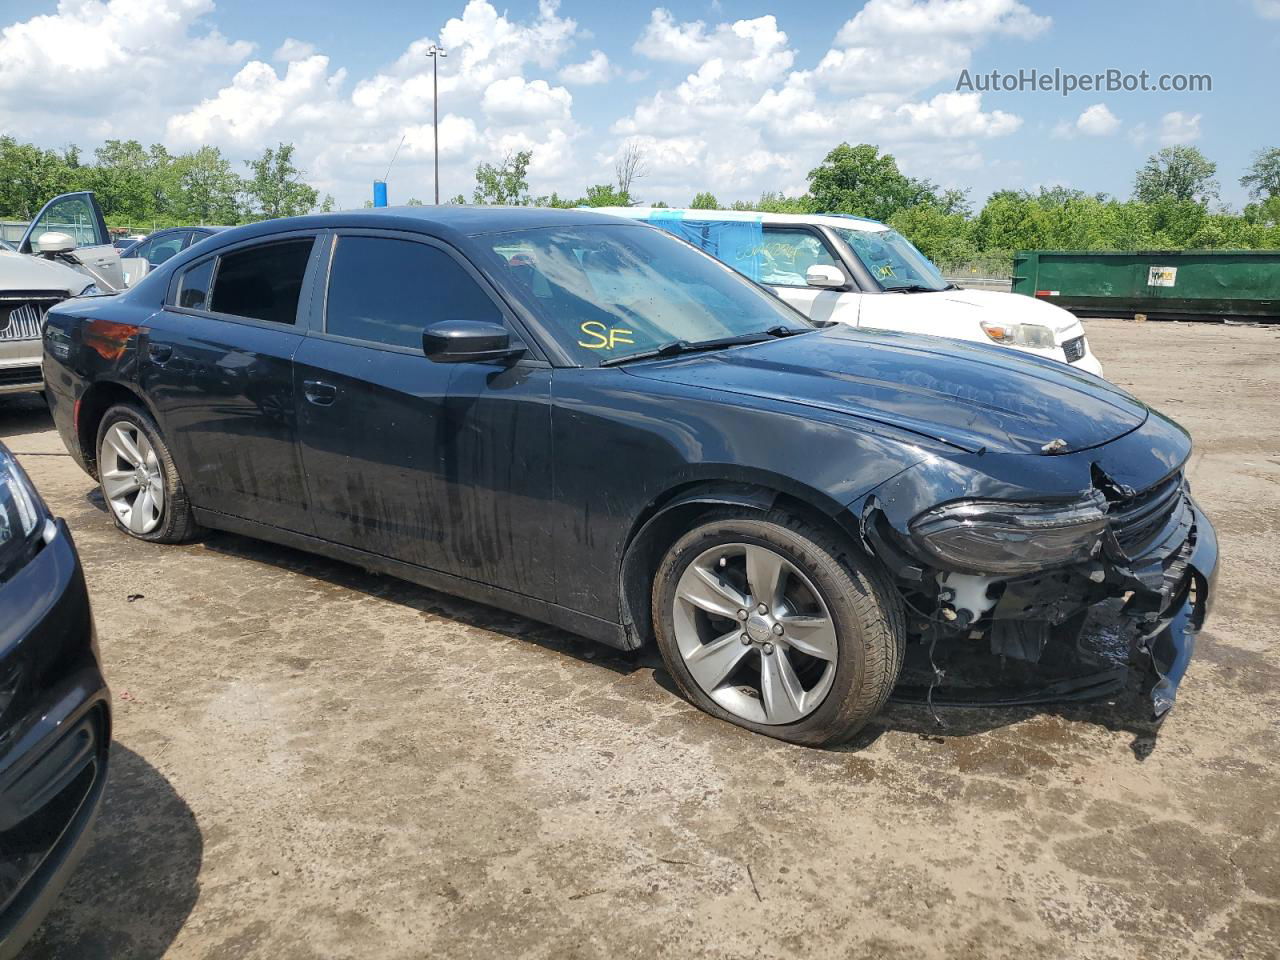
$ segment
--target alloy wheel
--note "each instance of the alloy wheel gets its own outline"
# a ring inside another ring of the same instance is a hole
[[[673,609],[674,636],[683,661],[698,686],[721,707],[742,719],[761,724],[789,724],[805,718],[820,706],[834,680],[838,658],[836,628],[824,598],[809,578],[792,562],[774,549],[756,544],[732,543],[715,546],[703,552],[686,568],[677,585]]]
[[[161,523],[165,503],[164,480],[160,461],[145,433],[137,425],[121,420],[110,427],[103,439],[99,468],[104,495],[112,511],[122,525],[135,535],[145,535],[154,531]]]

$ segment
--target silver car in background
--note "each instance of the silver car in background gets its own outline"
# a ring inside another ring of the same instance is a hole
[[[116,292],[146,273],[148,265],[143,261],[123,261],[111,243],[100,208],[90,192],[73,192],[56,197],[43,207],[17,245],[0,245],[0,395],[42,391],[41,339],[44,314],[52,305],[72,297]]]

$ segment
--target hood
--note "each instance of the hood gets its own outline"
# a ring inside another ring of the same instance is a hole
[[[961,309],[979,308],[982,314],[975,319],[1004,323],[1032,323],[1046,326],[1053,330],[1058,343],[1071,338],[1062,336],[1070,331],[1073,337],[1083,332],[1078,318],[1065,309],[1042,300],[1017,294],[986,290],[959,289],[925,293],[906,294],[918,305],[922,300],[946,309]]]
[[[1146,406],[1115,386],[1062,364],[996,346],[837,325],[812,333],[748,346],[623,367],[633,375],[834,411],[896,427],[970,451],[1041,454],[1043,446],[1060,439],[1056,452],[1065,453],[1102,445],[1143,425],[1149,412]]]
[[[53,291],[71,295],[77,294],[92,282],[93,278],[68,266],[36,257],[0,249],[0,295],[9,291]]]

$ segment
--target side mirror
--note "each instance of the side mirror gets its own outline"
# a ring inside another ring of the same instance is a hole
[[[807,269],[805,277],[808,286],[823,288],[833,288],[846,286],[848,281],[841,269],[833,265],[821,264],[814,264]]]
[[[42,233],[35,241],[34,248],[36,253],[46,256],[69,253],[76,248],[76,243],[73,237],[65,233],[53,231]]]
[[[522,344],[512,342],[508,329],[500,323],[460,320],[450,320],[433,324],[425,329],[423,335],[423,350],[429,360],[439,363],[483,362],[499,362],[516,357],[527,351]]]

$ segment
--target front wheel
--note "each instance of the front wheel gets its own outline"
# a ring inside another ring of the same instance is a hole
[[[657,570],[653,594],[653,621],[664,662],[687,698],[707,712],[752,730],[787,741],[816,746],[846,741],[882,708],[900,672],[905,640],[901,600],[883,575],[848,540],[779,512],[762,515],[723,511],[706,518],[671,548]]]
[[[111,516],[118,527],[133,537],[151,542],[178,543],[193,539],[200,530],[194,519],[184,486],[157,425],[145,411],[132,405],[122,404],[109,408],[100,423],[97,441],[97,467],[104,498]]]

